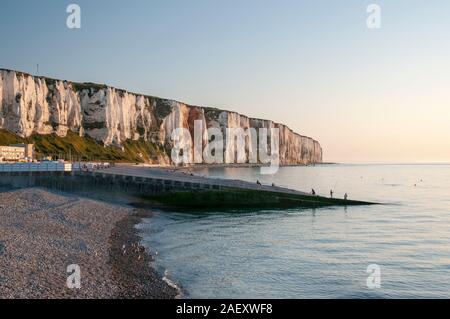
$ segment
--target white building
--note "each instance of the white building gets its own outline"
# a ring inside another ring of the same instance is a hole
[[[12,162],[25,161],[29,161],[33,160],[34,156],[34,144],[15,144],[17,145],[5,146],[0,146],[0,162]]]

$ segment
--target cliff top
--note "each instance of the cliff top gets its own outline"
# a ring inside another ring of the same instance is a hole
[[[307,138],[317,142],[316,140],[308,136],[302,135],[295,132],[288,126],[281,123],[276,122],[269,120],[249,117],[241,114],[235,111],[231,111],[217,108],[213,107],[208,107],[190,104],[179,101],[172,99],[168,99],[155,96],[138,93],[119,88],[105,84],[101,84],[89,82],[75,82],[67,80],[57,79],[45,76],[33,75],[25,72],[9,69],[4,68],[0,68],[0,71],[13,72],[17,75],[25,77],[30,77],[43,79],[49,84],[58,81],[66,83],[71,84],[73,88],[77,91],[81,91],[85,89],[93,88],[98,90],[103,89],[110,88],[116,91],[131,94],[138,96],[142,96],[147,98],[156,99],[163,101],[167,103],[179,103],[185,105],[189,107],[195,107],[202,108],[206,112],[226,112],[246,117],[250,120],[257,121],[269,121],[273,122],[276,126],[284,126],[294,134],[303,138]]]

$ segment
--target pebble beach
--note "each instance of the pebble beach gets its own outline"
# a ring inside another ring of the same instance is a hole
[[[77,298],[99,299],[110,298],[154,298],[163,299],[176,297],[177,291],[165,283],[151,266],[151,255],[140,245],[135,226],[144,217],[151,217],[151,211],[120,206],[64,194],[55,193],[39,188],[17,190],[0,192],[0,298],[54,299]],[[78,265],[80,273],[80,288],[68,287],[67,280],[73,272],[67,270],[69,265]]]

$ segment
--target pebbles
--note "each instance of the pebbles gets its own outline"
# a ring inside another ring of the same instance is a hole
[[[173,298],[176,293],[162,281],[149,266],[150,258],[138,244],[133,251],[131,243],[137,243],[139,239],[134,228],[135,223],[139,221],[139,217],[135,215],[134,209],[70,196],[59,195],[40,189],[29,189],[0,193],[0,298]],[[67,272],[67,266],[77,264],[80,269],[81,289],[71,289],[67,288],[67,279],[72,274]]]
[[[4,254],[5,256],[6,250],[6,248],[4,242],[0,242],[0,256],[1,258]]]

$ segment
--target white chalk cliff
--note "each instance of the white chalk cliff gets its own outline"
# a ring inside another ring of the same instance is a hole
[[[322,163],[322,149],[319,143],[313,139],[296,133],[286,126],[267,120],[249,118],[238,113],[209,108],[186,105],[180,102],[132,93],[103,85],[87,83],[83,84],[34,76],[20,72],[0,69],[0,127],[23,137],[27,137],[33,134],[56,134],[62,138],[70,130],[82,136],[87,135],[107,145],[121,146],[124,141],[142,139],[163,145],[168,152],[172,148],[171,133],[175,128],[188,128],[193,138],[194,120],[203,120],[203,129],[213,127],[220,128],[225,133],[226,128],[279,128],[280,140],[280,161],[282,165]],[[224,145],[224,158],[229,159],[234,156],[233,151],[228,145]],[[207,141],[206,133],[203,137],[203,144]],[[253,151],[247,148],[247,153]]]

